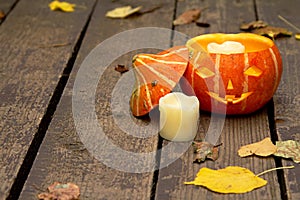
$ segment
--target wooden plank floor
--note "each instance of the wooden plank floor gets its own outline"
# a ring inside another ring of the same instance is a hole
[[[269,181],[267,186],[248,193],[236,195],[226,195],[215,193],[203,188],[183,184],[184,181],[193,180],[200,168],[207,167],[214,169],[224,168],[227,166],[242,166],[251,170],[256,174],[267,169],[275,167],[275,161],[271,158],[267,159],[263,159],[256,157],[246,158],[240,158],[237,154],[239,147],[243,145],[258,141],[266,137],[270,137],[267,110],[265,109],[248,116],[238,117],[227,117],[219,142],[223,144],[220,148],[220,157],[216,162],[208,161],[199,165],[193,163],[194,155],[192,147],[179,159],[167,167],[160,170],[157,186],[156,199],[249,199],[281,199],[280,194],[278,181],[274,174],[267,174],[263,178]],[[216,0],[210,1],[200,1],[178,2],[178,11],[177,15],[188,9],[199,6],[203,8],[207,8],[207,10],[203,11],[202,20],[211,24],[211,27],[207,29],[200,29],[193,24],[176,28],[182,32],[188,34],[192,37],[208,32],[212,33],[217,32],[234,33],[239,32],[240,24],[246,21],[255,20],[254,6],[252,1],[235,2]],[[205,135],[210,124],[210,115],[201,113],[201,130],[198,139],[204,139]],[[242,10],[242,12],[235,12],[238,10]]]
[[[33,152],[37,151],[45,131],[43,126],[47,120],[51,119],[51,112],[47,111],[48,104],[49,105],[65,69],[68,61],[71,57],[81,33],[87,21],[93,4],[92,1],[80,1],[80,4],[85,7],[72,15],[65,15],[62,13],[55,13],[50,11],[47,4],[43,1],[32,1],[20,1],[6,19],[0,26],[0,74],[1,78],[0,87],[0,114],[1,118],[0,123],[0,155],[1,159],[0,164],[1,173],[0,180],[1,184],[0,189],[0,198],[3,199],[9,194],[13,195],[19,193],[26,178],[24,175],[33,161],[35,156]],[[54,44],[67,44],[58,48],[53,47]],[[46,111],[49,118],[45,118]]]
[[[293,38],[284,38],[275,40],[282,54],[284,70],[282,80],[273,101],[257,112],[247,116],[226,117],[220,140],[220,158],[214,162],[210,161],[200,164],[193,163],[194,156],[191,146],[183,155],[179,146],[169,153],[164,147],[170,143],[160,138],[155,134],[147,138],[134,137],[156,131],[156,122],[147,118],[139,119],[130,116],[128,106],[128,97],[133,89],[127,85],[134,82],[132,71],[122,75],[113,69],[118,63],[130,67],[132,57],[139,52],[158,52],[156,47],[129,51],[112,61],[108,66],[90,66],[95,73],[105,68],[97,86],[94,101],[97,120],[108,138],[113,144],[129,152],[140,154],[152,153],[153,157],[147,157],[134,163],[130,166],[127,161],[132,157],[118,157],[113,148],[104,151],[111,160],[104,164],[84,141],[78,130],[78,125],[94,134],[89,138],[95,148],[107,145],[100,134],[96,134],[97,128],[92,123],[89,115],[81,114],[87,117],[78,122],[74,117],[74,91],[78,92],[83,100],[90,100],[87,92],[74,90],[75,79],[78,79],[80,67],[84,60],[98,44],[105,42],[123,31],[144,27],[161,27],[175,30],[189,37],[184,37],[174,34],[150,34],[142,38],[146,41],[157,38],[157,45],[164,49],[174,45],[183,45],[188,38],[201,34],[218,32],[233,33],[240,32],[239,27],[241,23],[261,19],[275,26],[286,27],[297,32],[276,17],[279,13],[299,27],[300,23],[297,13],[300,3],[296,0],[285,1],[281,0],[268,1],[258,0],[231,1],[221,0],[172,0],[142,1],[118,0],[114,1],[86,0],[72,0],[77,6],[74,13],[53,12],[48,9],[48,1],[18,0],[0,1],[0,9],[8,14],[0,25],[0,148],[0,199],[36,199],[39,193],[47,191],[47,187],[55,181],[77,183],[81,192],[80,199],[202,199],[265,199],[300,200],[300,166],[287,159],[282,159],[251,157],[241,158],[236,154],[239,147],[271,136],[273,140],[283,140],[292,139],[300,141],[299,98],[299,42]],[[267,185],[248,193],[223,195],[212,192],[204,188],[183,184],[184,181],[192,180],[201,167],[207,167],[215,169],[223,168],[230,165],[235,165],[245,167],[256,173],[279,166],[295,165],[295,169],[276,171],[265,174],[261,177],[268,181]],[[198,27],[194,24],[173,27],[172,20],[189,8],[202,8],[201,21],[209,23],[209,28]],[[110,19],[104,16],[108,10],[125,5],[140,6],[145,10],[159,6],[155,11],[141,15],[136,14],[126,19]],[[210,114],[201,112],[200,130],[197,138],[204,138],[212,120]],[[134,49],[140,42],[134,32],[125,41],[128,49]],[[116,42],[103,54],[112,55],[125,44]],[[173,157],[180,158],[157,171],[149,170]],[[88,88],[93,88],[92,81],[96,76],[92,74],[84,79]],[[117,102],[111,101],[118,95]],[[113,111],[113,104],[118,106]]]
[[[279,140],[293,140],[300,141],[300,120],[298,116],[300,115],[300,88],[299,83],[300,71],[299,66],[300,62],[299,58],[300,50],[300,43],[293,37],[276,40],[276,42],[283,58],[283,73],[280,85],[274,97],[275,108],[275,129],[276,127]],[[300,6],[300,2],[296,0],[290,1],[288,3],[281,1],[273,1],[271,4],[261,0],[257,1],[258,15],[259,19],[266,21],[275,26],[284,27],[294,32],[299,32],[288,25],[278,18],[278,14],[282,16],[292,23],[299,27],[300,25],[300,20],[297,16],[298,12],[298,7]],[[287,185],[287,189],[286,198],[291,199],[300,199],[300,166],[285,158],[282,162],[283,166],[295,165],[295,169],[289,170],[284,170],[285,177],[285,181]]]
[[[39,189],[45,190],[47,186],[55,181],[68,182],[75,182],[81,189],[81,194],[80,199],[150,199],[153,182],[154,172],[144,173],[129,173],[110,168],[106,166],[93,157],[85,148],[81,142],[75,129],[75,125],[72,119],[72,92],[74,80],[76,77],[76,73],[83,59],[95,46],[104,40],[122,31],[145,26],[166,27],[171,28],[172,22],[172,15],[175,5],[173,0],[163,1],[156,1],[151,4],[149,1],[138,1],[138,5],[153,6],[163,3],[167,5],[164,10],[158,10],[152,13],[155,17],[150,17],[146,14],[142,16],[137,16],[127,20],[109,19],[104,17],[107,11],[119,6],[129,4],[131,1],[122,1],[121,3],[108,1],[99,1],[91,21],[81,48],[73,71],[70,79],[46,136],[21,195],[20,199],[34,198],[40,191]],[[96,93],[96,98],[97,112],[101,123],[105,132],[114,143],[129,151],[138,151],[151,152],[156,150],[159,137],[155,136],[145,140],[128,136],[121,131],[114,122],[109,103],[114,86],[120,77],[120,74],[113,69],[116,64],[123,64],[130,66],[133,53],[123,56],[115,61],[112,65],[108,67],[104,75],[105,79],[100,79],[99,85],[104,86]]]

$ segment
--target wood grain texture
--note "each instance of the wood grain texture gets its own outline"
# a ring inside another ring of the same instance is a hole
[[[281,38],[276,40],[276,43],[281,53],[283,61],[283,73],[280,85],[274,97],[275,111],[275,119],[279,140],[287,140],[291,139],[300,142],[300,121],[299,117],[300,113],[300,89],[299,82],[300,72],[299,68],[300,60],[299,56],[300,50],[300,43],[293,37],[288,38]],[[284,1],[276,1],[268,2],[257,0],[258,15],[259,19],[264,21],[273,26],[284,27],[295,33],[299,32],[294,29],[278,18],[279,14],[296,26],[300,27],[300,23],[299,16],[298,18],[300,2],[296,0]],[[287,193],[288,199],[292,199],[295,200],[300,199],[300,166],[287,159],[283,159],[283,166],[295,165],[295,169],[288,170],[284,170],[287,188]]]
[[[145,173],[128,173],[111,168],[98,161],[91,152],[88,152],[75,130],[72,111],[72,93],[74,81],[81,63],[84,59],[96,45],[118,33],[130,29],[147,26],[162,27],[171,28],[172,16],[174,5],[174,1],[157,1],[153,2],[145,1],[139,1],[134,5],[129,1],[111,2],[113,1],[99,1],[96,7],[72,72],[70,78],[44,140],[21,195],[20,199],[27,199],[34,198],[41,190],[46,191],[47,186],[51,184],[55,181],[66,182],[73,182],[79,186],[81,190],[81,194],[80,199],[150,199],[153,180],[153,172]],[[122,75],[114,70],[115,64],[123,64],[127,66],[131,66],[131,59],[136,52],[130,52],[115,60],[104,72],[103,76],[100,78],[96,94],[96,110],[99,123],[102,127],[106,135],[115,145],[128,151],[137,152],[151,152],[156,150],[158,141],[157,133],[151,137],[144,139],[134,137],[121,129],[115,121],[113,117],[117,117],[124,124],[128,123],[127,128],[136,134],[143,133],[143,126],[147,126],[148,122],[144,120],[132,119],[122,119],[122,112],[120,116],[112,116],[111,103],[114,87],[122,77],[134,78],[127,75],[130,71]],[[143,5],[146,7],[163,2],[163,9],[159,9],[151,13],[145,14],[140,16],[136,15],[125,19],[111,19],[104,17],[107,11],[120,6],[129,4],[133,6]],[[88,119],[83,119],[83,124],[91,131],[96,129],[89,124]],[[137,129],[132,128],[130,124],[132,120],[141,127]],[[139,162],[131,165],[148,165],[147,160]],[[110,155],[111,159],[116,159],[113,150]],[[106,51],[113,51],[117,46]],[[128,101],[123,99],[129,105]],[[117,158],[121,160],[126,158]],[[170,40],[169,36],[166,40]],[[97,144],[97,137],[95,141]]]
[[[77,3],[84,7],[73,13],[51,12],[46,1],[20,1],[9,16],[1,26],[0,31],[0,100],[0,159],[0,182],[2,183],[0,187],[0,199],[4,199],[8,194],[30,145],[37,131],[41,120],[45,113],[51,97],[56,87],[66,65],[71,56],[76,43],[90,13],[92,4],[88,4],[92,1],[81,1]],[[68,45],[55,48],[53,45],[63,43]]]
[[[8,0],[6,1],[1,1],[0,4],[0,11],[2,11],[4,15],[4,17],[2,18],[0,18],[0,25],[9,14],[18,1],[19,0]]]
[[[219,142],[223,145],[219,147],[220,153],[218,160],[214,162],[210,161],[200,164],[193,164],[194,156],[192,147],[176,161],[167,167],[160,170],[157,186],[156,199],[240,199],[263,199],[267,200],[272,199],[281,199],[279,187],[276,172],[266,174],[261,177],[269,181],[266,186],[244,194],[231,194],[225,195],[212,192],[202,187],[198,187],[189,185],[184,185],[183,182],[193,180],[201,167],[208,167],[214,169],[224,168],[228,166],[241,166],[249,169],[256,174],[265,170],[275,167],[275,163],[272,157],[267,158],[253,157],[240,158],[237,153],[238,149],[243,145],[259,141],[266,137],[270,137],[267,110],[264,108],[259,111],[250,115],[234,117],[226,117],[224,127]],[[239,29],[240,24],[246,21],[255,20],[254,6],[252,1],[231,1],[212,0],[208,1],[178,1],[177,8],[177,16],[188,9],[198,7],[207,9],[203,11],[200,20],[211,24],[210,28],[202,28],[198,27],[194,24],[190,24],[176,27],[176,29],[193,37],[200,34],[207,33],[221,32],[230,33],[240,32]],[[203,139],[211,122],[210,114],[201,112],[201,119],[197,139]],[[166,156],[163,151],[162,158]],[[166,140],[163,145],[167,145]]]

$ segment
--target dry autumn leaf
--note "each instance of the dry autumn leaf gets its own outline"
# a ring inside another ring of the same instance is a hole
[[[293,33],[290,31],[284,28],[280,27],[269,26],[266,22],[260,20],[256,21],[253,21],[249,23],[240,25],[240,29],[245,31],[249,31],[256,34],[268,37],[272,39],[274,39],[281,36],[288,36],[288,37],[292,36]],[[290,25],[291,25],[288,21],[279,15],[279,18],[283,20]]]
[[[74,12],[74,9],[76,5],[74,4],[73,4],[66,2],[62,2],[55,0],[53,1],[49,4],[50,9],[53,11],[59,10],[65,12]]]
[[[260,35],[266,36],[272,38],[272,39],[276,38],[280,36],[292,36],[292,32],[291,32],[284,28],[278,27],[268,26],[266,27],[253,30],[253,33]]]
[[[249,23],[244,24],[243,23],[240,27],[241,30],[248,31],[255,29],[262,28],[268,26],[267,23],[263,22],[265,21],[257,20],[259,21],[253,21]]]
[[[119,7],[107,12],[106,15],[106,17],[113,18],[125,18],[137,12],[142,8],[141,6],[134,8],[133,8],[130,6],[125,6],[123,7]]]
[[[288,141],[277,141],[276,144],[277,148],[277,152],[273,154],[276,156],[287,158],[292,158],[295,163],[300,163],[300,143],[296,141],[290,140],[286,140]]]
[[[122,65],[118,64],[115,68],[115,70],[121,73],[122,74],[128,71],[129,71],[128,67],[127,67],[124,65]]]
[[[223,193],[245,193],[257,188],[261,187],[267,184],[267,181],[257,176],[252,172],[248,169],[236,166],[230,166],[223,169],[215,170],[210,169],[205,167],[200,169],[194,181],[189,182],[185,182],[185,184],[190,184],[207,187],[209,189],[216,192]]]
[[[80,195],[80,190],[78,186],[72,183],[63,184],[58,182],[56,182],[54,183],[48,187],[48,193],[42,193],[38,195],[38,199],[43,200],[78,200]]]
[[[271,155],[276,152],[277,149],[275,145],[274,145],[269,137],[266,138],[259,142],[243,146],[238,150],[238,153],[240,157],[244,157],[249,156],[253,154],[260,156],[267,156]]]
[[[178,18],[173,21],[173,25],[179,25],[188,24],[194,22],[200,17],[201,11],[200,9],[194,9],[196,8],[188,10],[181,14]]]
[[[218,147],[211,144],[207,142],[203,141],[194,141],[193,143],[194,153],[196,154],[196,158],[195,158],[194,162],[200,163],[205,161],[206,159],[210,159],[214,161],[218,159]]]

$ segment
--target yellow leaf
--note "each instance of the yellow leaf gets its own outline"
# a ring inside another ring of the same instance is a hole
[[[71,4],[67,2],[62,2],[56,0],[52,1],[49,5],[49,6],[52,11],[59,10],[65,12],[73,12],[76,5],[75,4]]]
[[[261,187],[267,184],[267,181],[257,176],[248,169],[236,166],[230,166],[223,169],[215,170],[210,169],[205,167],[199,170],[198,174],[194,181],[189,182],[185,182],[185,184],[192,184],[206,187],[211,190],[216,192],[223,193],[245,193],[257,188]]]
[[[296,39],[299,40],[300,40],[300,33],[296,33],[295,36]]]
[[[269,137],[266,138],[259,142],[243,146],[238,150],[238,153],[240,157],[245,157],[254,154],[260,156],[267,156],[271,155],[277,151],[277,147],[274,145]]]
[[[106,13],[106,17],[115,18],[124,18],[134,13],[138,12],[141,8],[141,6],[134,8],[133,8],[130,6],[126,6],[122,7],[116,8],[110,11],[109,11]]]

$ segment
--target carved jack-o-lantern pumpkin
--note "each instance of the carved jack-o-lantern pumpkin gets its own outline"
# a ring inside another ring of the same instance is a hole
[[[278,86],[282,72],[282,63],[279,51],[272,40],[265,37],[254,34],[246,33],[240,33],[238,34],[211,34],[203,35],[190,39],[187,43],[191,56],[189,63],[184,75],[188,80],[193,88],[196,95],[200,101],[200,106],[202,110],[217,112],[224,112],[225,108],[227,114],[244,114],[253,112],[257,110],[267,103],[272,97]],[[227,41],[233,41],[241,43],[245,48],[245,53],[209,53],[210,58],[201,55],[208,54],[202,50],[207,50],[207,46],[211,43],[216,43],[221,44]]]

